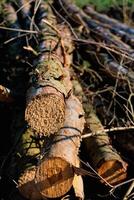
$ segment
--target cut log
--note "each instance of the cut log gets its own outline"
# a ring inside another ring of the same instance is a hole
[[[123,153],[123,154],[127,160],[132,162],[134,164],[133,156],[134,154],[134,133],[132,129],[130,128],[132,127],[127,127],[129,128],[125,130],[125,129],[121,131],[118,131],[118,128],[117,131],[109,133],[110,137],[113,139],[113,143],[117,149],[120,149]]]
[[[84,125],[84,112],[81,104],[77,98],[75,96],[71,95],[66,101],[66,109],[64,126],[59,132],[59,133],[52,138],[49,138],[49,145],[44,152],[44,159],[39,163],[35,178],[36,186],[42,195],[43,197],[52,198],[56,198],[66,194],[72,186],[73,185],[74,173],[73,166],[77,166],[78,164],[78,152],[80,144],[81,138],[81,132],[83,131]]]
[[[1,85],[0,86],[0,102],[3,102],[10,103],[14,101],[13,96],[12,98],[12,94],[10,90],[10,89],[7,88]]]
[[[23,132],[16,151],[19,156],[16,162],[16,166],[18,173],[18,187],[21,194],[25,197],[32,200],[39,199],[45,199],[47,197],[53,197],[51,198],[59,197],[67,193],[73,185],[76,196],[83,199],[84,194],[83,189],[83,185],[79,184],[83,184],[81,176],[75,175],[74,171],[73,166],[79,167],[78,152],[80,144],[81,138],[81,133],[83,129],[84,125],[84,113],[81,104],[77,98],[72,95],[66,101],[67,106],[66,111],[64,127],[60,130],[58,134],[50,137],[41,139],[36,137],[34,132],[29,128]]]
[[[15,172],[19,173],[18,174],[18,188],[21,194],[28,199],[35,200],[39,200],[41,199],[41,195],[37,189],[34,181],[36,173],[36,167],[37,163],[40,158],[41,149],[42,149],[44,145],[42,140],[40,140],[34,137],[34,132],[29,128],[22,133],[20,140],[17,146],[16,152],[15,159],[13,159],[13,166],[16,165],[15,168]]]
[[[69,79],[69,75],[66,69],[70,65],[72,57],[71,52],[73,48],[71,41],[71,35],[69,29],[62,25],[59,25],[55,19],[50,8],[45,4],[40,4],[40,8],[39,12],[41,12],[39,27],[42,31],[42,35],[40,40],[39,47],[41,54],[37,60],[35,68],[30,78],[31,82],[31,86],[27,93],[27,105],[25,114],[25,118],[29,126],[35,130],[35,132],[41,135],[49,135],[58,132],[63,125],[65,116],[65,99],[68,95],[71,89],[71,83]],[[47,17],[42,14],[46,12],[47,8],[48,7]],[[65,42],[64,44],[63,38]]]
[[[35,182],[34,182],[36,174],[36,167],[32,167],[34,168],[30,168],[30,169],[25,171],[21,176],[19,180],[19,183],[18,188],[21,194],[28,199],[33,200],[38,200],[42,199],[42,196],[37,189],[35,185]]]
[[[125,179],[127,175],[126,173],[127,169],[127,163],[124,161],[122,159],[115,149],[111,146],[109,138],[106,132],[104,132],[104,129],[100,121],[96,115],[91,102],[86,97],[83,92],[82,88],[77,80],[73,80],[74,91],[75,95],[81,98],[82,96],[83,103],[83,107],[85,112],[86,122],[86,126],[92,133],[96,133],[94,135],[90,137],[83,140],[86,149],[89,156],[92,161],[94,167],[99,174],[104,179],[109,183],[112,185],[115,185],[119,183]]]
[[[84,141],[84,143],[87,149],[87,152],[89,152],[89,156],[91,157],[93,164],[95,168],[99,174],[101,176],[109,183],[112,185],[115,185],[125,180],[126,176],[127,164],[122,160],[120,156],[111,145],[107,134],[103,131],[103,126],[102,128],[100,122],[97,118],[94,112],[95,111],[91,111],[89,118],[87,121],[87,122],[89,125],[91,130],[96,132],[96,135],[89,138]],[[99,131],[99,133],[98,133],[95,131]],[[96,148],[93,147],[97,146],[96,147]]]

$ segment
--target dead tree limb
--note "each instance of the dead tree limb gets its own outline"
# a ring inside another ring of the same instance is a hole
[[[120,37],[123,41],[133,47],[134,45],[134,36],[130,34],[128,34],[129,30],[130,30],[134,31],[132,28],[128,27],[128,28],[127,30],[127,25],[125,25],[124,25],[124,24],[112,19],[105,15],[101,14],[97,12],[92,8],[88,6],[87,5],[84,9],[85,13],[89,16],[92,17],[93,22],[94,24],[94,20],[98,20],[95,22],[99,25],[97,26],[102,26],[102,27],[110,30],[111,32],[111,33],[115,34]],[[122,25],[123,25],[124,27],[123,31],[122,28],[119,26]],[[125,27],[125,26],[126,26],[126,30]]]

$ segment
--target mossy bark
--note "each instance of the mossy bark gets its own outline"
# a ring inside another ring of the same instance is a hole
[[[27,105],[25,114],[25,118],[28,123],[38,134],[43,135],[49,135],[57,132],[63,125],[65,117],[65,99],[70,91],[71,87],[69,79],[69,75],[66,69],[70,64],[72,60],[71,52],[73,47],[71,40],[71,35],[69,29],[65,25],[59,24],[56,18],[53,14],[51,9],[48,4],[42,3],[40,6],[39,11],[43,14],[40,16],[39,27],[42,32],[39,44],[39,48],[40,54],[36,62],[35,67],[31,76],[30,81],[31,86],[27,93]],[[44,17],[43,13],[45,13],[47,16]]]
[[[12,165],[14,169],[15,173],[18,177],[18,188],[21,194],[28,199],[34,200],[43,198],[41,196],[41,195],[37,189],[34,182],[36,174],[38,160],[41,159],[41,153],[42,149],[44,146],[45,145],[43,141],[39,139],[34,136],[35,135],[33,131],[29,128],[24,128],[24,131],[21,133],[19,141],[15,150],[15,152],[12,158]]]

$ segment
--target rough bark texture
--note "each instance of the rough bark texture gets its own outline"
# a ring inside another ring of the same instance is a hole
[[[127,164],[124,162],[120,156],[111,145],[110,142],[108,135],[104,131],[104,129],[100,121],[96,115],[91,103],[85,96],[80,85],[78,81],[74,80],[73,82],[74,88],[74,93],[81,98],[82,98],[83,103],[83,107],[86,114],[86,125],[89,130],[93,133],[95,133],[94,136],[84,139],[84,144],[86,148],[88,154],[92,161],[93,165],[97,171],[106,181],[112,185],[115,185],[119,183],[125,179],[126,177]]]
[[[134,45],[134,37],[131,33],[131,31],[134,32],[134,29],[132,29],[126,25],[124,27],[124,24],[119,22],[116,20],[112,19],[105,15],[98,13],[92,8],[88,6],[84,8],[85,13],[91,17],[93,21],[92,20],[93,24],[95,19],[97,23],[97,25],[110,30],[111,33],[115,34],[120,37],[123,41],[133,47]]]
[[[40,52],[42,52],[38,59],[36,64],[36,68],[31,77],[31,87],[27,93],[27,105],[25,114],[25,118],[28,123],[38,134],[49,135],[56,132],[63,126],[65,115],[65,103],[64,99],[66,98],[68,94],[71,89],[70,85],[66,84],[66,82],[69,78],[65,68],[69,66],[72,60],[71,53],[72,49],[73,49],[71,41],[71,35],[69,29],[64,25],[58,24],[49,6],[45,4],[41,4],[40,7],[39,12],[47,13],[47,17],[42,14],[42,18],[41,18],[39,23],[39,27],[42,31],[42,36],[40,40],[39,48]]]
[[[116,20],[111,18],[104,14],[97,13],[94,9],[89,6],[86,6],[84,9],[85,12],[95,19],[99,21],[104,24],[108,24],[106,25],[110,26],[115,29],[120,30],[121,34],[123,32],[129,33],[127,34],[132,34],[132,38],[133,37],[134,31],[134,29],[125,24],[122,23]]]
[[[36,185],[41,194],[45,197],[54,198],[59,197],[63,195],[72,187],[73,183],[74,175],[73,166],[78,166],[78,152],[80,144],[81,138],[81,133],[84,127],[84,112],[82,108],[82,106],[78,99],[72,95],[67,99],[66,104],[66,109],[64,126],[59,132],[53,139],[49,138],[50,142],[48,147],[44,152],[44,158],[40,164],[39,162],[38,169],[36,175]]]
[[[119,51],[125,54],[125,52],[129,57],[133,59],[134,57],[133,53],[133,49],[119,38],[110,32],[109,29],[104,28],[101,24],[96,21],[92,19],[81,9],[74,4],[69,0],[65,1],[66,0],[60,0],[59,3],[60,8],[61,8],[68,18],[79,25],[82,25],[85,29],[87,33],[85,38],[89,38],[90,36],[91,35],[93,39],[95,39],[96,44],[100,43],[101,42],[106,44],[102,46],[105,48],[103,49],[107,49],[107,47],[114,49],[119,52]],[[86,42],[90,44],[90,41],[86,40],[88,41]],[[127,49],[127,53],[126,53],[126,49]]]
[[[41,199],[41,194],[40,194],[35,186],[35,181],[34,183],[36,172],[36,167],[39,159],[41,159],[40,157],[43,146],[45,146],[44,141],[37,138],[32,130],[29,127],[28,129],[23,127],[24,130],[17,132],[14,139],[17,144],[15,150],[15,151],[12,156],[12,161],[10,167],[10,171],[14,179],[16,177],[18,181],[18,188],[20,192],[25,198],[33,200],[37,200]],[[22,123],[21,119],[18,115],[17,121],[16,119],[17,126],[21,124],[19,123]],[[16,137],[17,139],[19,135],[19,139],[17,143],[16,141]]]

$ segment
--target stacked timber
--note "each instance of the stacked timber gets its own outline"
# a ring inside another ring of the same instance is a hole
[[[83,140],[84,145],[86,149],[88,155],[92,160],[93,166],[94,168],[103,179],[102,181],[104,182],[104,179],[108,183],[112,185],[115,185],[121,182],[126,178],[127,164],[128,163],[124,162],[120,156],[112,146],[110,142],[110,140],[107,134],[104,130],[104,128],[96,114],[94,109],[90,100],[88,100],[84,93],[80,84],[77,79],[74,79],[73,84],[74,89],[74,93],[80,98],[83,104],[84,112],[85,110],[86,127],[92,134],[91,136],[84,139]]]
[[[39,38],[39,43],[38,48],[40,52],[34,63],[34,68],[30,74],[30,79],[29,83],[30,87],[27,91],[26,98],[26,102],[25,119],[27,123],[27,126],[21,134],[20,132],[20,139],[15,151],[13,162],[16,162],[15,166],[18,172],[18,189],[23,196],[29,199],[37,199],[56,198],[65,195],[72,187],[74,188],[75,196],[81,199],[84,199],[83,185],[83,181],[81,176],[75,174],[74,167],[80,168],[79,155],[78,157],[81,140],[81,135],[84,128],[84,113],[82,105],[76,97],[72,93],[72,84],[70,80],[69,69],[70,65],[72,62],[72,52],[73,48],[70,31],[67,26],[58,22],[53,14],[49,5],[42,2],[40,5],[37,13],[40,17],[38,21],[38,26],[42,32]]]
[[[18,0],[15,2],[8,3],[3,6],[4,31],[0,36],[7,39],[6,44],[11,43],[7,51],[10,61],[27,63],[31,68],[26,69],[29,79],[28,83],[24,89],[26,92],[22,108],[17,108],[20,112],[21,117],[15,113],[12,127],[14,127],[12,132],[14,143],[10,168],[13,175],[12,180],[16,179],[18,189],[21,195],[25,198],[33,200],[37,200],[51,198],[62,198],[69,193],[76,198],[83,200],[87,198],[84,193],[84,186],[82,176],[88,175],[96,176],[100,179],[100,183],[114,189],[129,177],[128,166],[133,166],[132,156],[130,156],[130,160],[122,156],[121,150],[132,154],[134,152],[133,145],[133,136],[125,131],[131,127],[132,131],[134,122],[133,112],[134,108],[133,103],[133,96],[134,70],[133,66],[134,58],[134,28],[110,18],[107,16],[99,13],[89,6],[85,6],[82,10],[69,0],[60,0],[47,3],[42,0],[36,1]],[[14,106],[19,101],[16,97],[13,86],[9,90],[8,77],[4,84],[0,85],[0,102],[9,103]],[[84,154],[92,169],[92,173],[82,168],[80,150],[81,142],[84,147]],[[120,140],[120,134],[117,136],[115,131],[111,138],[111,128],[114,127],[124,129],[125,134]],[[89,188],[88,182],[84,182]]]

